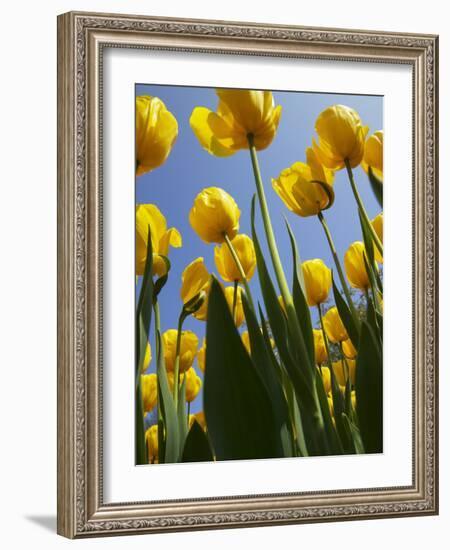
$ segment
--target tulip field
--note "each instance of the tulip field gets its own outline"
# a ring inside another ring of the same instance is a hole
[[[235,89],[143,86],[136,90],[136,225],[135,464],[149,464],[383,453],[383,153],[382,98]]]

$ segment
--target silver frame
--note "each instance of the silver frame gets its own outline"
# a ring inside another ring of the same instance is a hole
[[[240,23],[71,12],[58,17],[58,528],[58,533],[71,538],[93,536],[236,527],[438,514],[438,396],[437,379],[438,357],[438,190],[437,186],[438,36]],[[104,49],[111,47],[153,49],[211,53],[409,64],[413,69],[413,272],[413,435],[413,482],[411,486],[367,489],[192,499],[105,504],[102,497],[102,96],[102,57]]]

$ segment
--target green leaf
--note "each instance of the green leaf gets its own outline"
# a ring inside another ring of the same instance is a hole
[[[360,432],[358,428],[349,418],[344,412],[342,415],[342,423],[346,432],[348,437],[352,440],[355,450],[356,454],[364,454],[365,452],[364,446],[362,441]]]
[[[328,446],[327,452],[323,453],[330,455],[343,454],[343,448],[335,427],[333,423],[326,393],[323,384],[322,378],[319,369],[316,368],[316,375],[315,379],[318,397],[324,422],[325,430],[327,436]]]
[[[364,219],[360,213],[360,222],[363,234],[365,253],[363,257],[365,267],[369,280],[371,289],[374,296],[374,301],[376,305],[376,310],[381,313],[380,307],[378,305],[378,297],[377,299],[378,292],[383,292],[383,288],[380,275],[379,276],[377,265],[375,259],[373,242],[371,234]]]
[[[297,401],[295,391],[293,386],[285,370],[283,368],[281,372],[283,379],[283,385],[285,389],[288,406],[292,428],[292,436],[294,444],[296,447],[299,456],[308,456],[308,451],[306,443],[300,411]]]
[[[367,453],[381,453],[383,449],[383,370],[381,350],[372,329],[368,323],[363,321],[356,368],[356,406],[362,440]]]
[[[260,375],[272,402],[276,427],[277,432],[284,433],[284,428],[289,424],[287,404],[282,388],[280,384],[277,371],[274,367],[273,360],[271,356],[272,352],[269,339],[268,345],[271,349],[268,349],[267,344],[261,331],[255,314],[249,303],[245,293],[242,293],[242,302],[250,341],[251,355],[254,364]],[[283,446],[285,456],[292,456],[292,454],[287,454],[288,449],[285,443]]]
[[[157,360],[158,399],[160,405],[162,420],[164,424],[165,432],[165,453],[164,457],[159,457],[160,462],[171,463],[178,462],[180,457],[179,432],[177,412],[169,385],[165,366],[162,339],[159,330],[156,334]]]
[[[154,303],[159,294],[167,282],[168,280],[169,272],[171,268],[171,263],[168,257],[161,254],[159,254],[159,257],[162,258],[166,266],[166,271],[164,275],[163,275],[154,282],[153,295],[153,301]]]
[[[293,300],[302,333],[311,364],[315,365],[315,359],[314,342],[313,329],[311,319],[310,310],[305,297],[303,273],[299,267],[301,262],[296,241],[287,219],[285,221],[291,242],[293,261],[293,282],[292,286],[293,292]]]
[[[182,453],[185,443],[186,438],[188,434],[188,422],[186,408],[186,375],[180,372],[180,377],[182,381],[179,388],[178,397],[178,411],[177,409],[178,425],[180,457]]]
[[[336,429],[340,439],[343,449],[346,454],[354,454],[355,450],[352,442],[352,438],[348,436],[342,421],[342,414],[344,414],[346,409],[346,405],[344,397],[340,389],[336,376],[332,367],[330,369],[331,390],[333,401],[334,416],[336,425]]]
[[[378,316],[376,311],[372,297],[367,293],[367,307],[366,320],[370,326],[373,332],[377,339],[380,349],[381,354],[382,340],[382,326],[379,325],[380,319],[382,322],[382,316]]]
[[[151,229],[149,224],[148,229],[148,235],[147,254],[141,288],[137,306],[136,317],[136,378],[140,375],[142,365],[144,360],[146,347],[151,323],[153,300],[153,278],[152,274],[153,266],[153,258],[151,236]]]
[[[368,176],[371,187],[376,199],[382,209],[383,206],[383,184],[382,180],[378,179],[374,174],[370,165],[368,171]]]
[[[310,365],[308,353],[301,357],[301,350],[299,350],[298,342],[293,341],[287,325],[286,318],[280,306],[275,288],[269,274],[261,249],[255,228],[254,221],[254,200],[252,203],[252,233],[257,263],[257,268],[261,290],[273,337],[282,361],[288,371],[295,388],[299,396],[299,401],[307,401],[313,406],[311,379],[312,366]]]
[[[141,390],[141,386],[139,383],[136,388],[135,405],[135,433],[136,463],[138,465],[148,464],[147,447],[145,437],[144,417]]]
[[[356,324],[349,308],[347,304],[341,295],[335,283],[333,277],[333,292],[336,306],[340,317],[348,334],[350,339],[356,350],[358,350],[359,342],[359,330]]]
[[[359,211],[359,218],[362,231],[363,238],[365,250],[368,260],[370,266],[373,266],[375,264],[374,249],[374,245],[372,235],[365,218],[364,218]]]
[[[195,419],[186,439],[182,456],[182,462],[198,462],[213,461],[213,455],[207,435]]]
[[[204,410],[209,434],[218,460],[267,458],[284,456],[280,435],[276,431],[276,425],[271,401],[263,382],[244,346],[234,323],[222,289],[217,280],[213,276],[208,302],[206,333],[206,362],[204,382]]]

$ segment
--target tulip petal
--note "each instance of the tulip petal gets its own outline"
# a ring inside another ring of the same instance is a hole
[[[227,122],[217,114],[204,107],[196,107],[193,111],[190,118],[190,125],[195,135],[204,149],[205,149],[211,154],[221,157],[225,157],[233,155],[236,151],[233,147],[232,129]]]

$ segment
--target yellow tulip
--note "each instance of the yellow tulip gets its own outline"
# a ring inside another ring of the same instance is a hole
[[[234,237],[231,242],[235,250],[247,280],[250,280],[254,275],[256,264],[256,255],[252,239],[244,234],[239,234]],[[226,243],[223,243],[215,247],[214,253],[215,265],[220,275],[225,281],[230,282],[238,281],[243,282],[239,271]]]
[[[346,376],[345,374],[346,370],[345,365],[343,360],[339,360],[332,363],[333,371],[340,386],[343,386],[345,389],[346,380]],[[347,359],[347,364],[349,371],[350,380],[352,384],[356,384],[355,383],[356,361],[351,359]]]
[[[141,389],[143,406],[144,414],[145,414],[152,410],[155,406],[157,402],[157,375],[153,373],[151,374],[145,374],[141,375]]]
[[[315,362],[318,366],[327,360],[327,354],[324,340],[323,333],[321,329],[313,329],[314,344],[315,358]]]
[[[330,198],[321,185],[312,181],[311,170],[305,163],[297,162],[290,167],[283,170],[277,179],[272,179],[272,185],[274,189],[283,201],[289,210],[300,216],[305,217],[316,215],[321,211],[329,206]],[[333,193],[331,186],[329,186],[329,194]]]
[[[151,426],[146,430],[145,437],[147,445],[148,453],[148,458],[150,463],[158,463],[158,425],[155,424]]]
[[[180,373],[187,371],[192,365],[196,356],[198,347],[198,337],[192,331],[186,330],[181,332],[181,336],[179,370]],[[168,329],[162,336],[166,369],[170,372],[174,371],[176,355],[176,345],[178,333],[177,329]]]
[[[199,257],[188,265],[184,270],[182,274],[182,282],[180,294],[184,305],[197,296],[204,292],[204,299],[202,304],[198,310],[193,313],[194,317],[199,320],[205,320],[207,313],[207,299],[211,284],[211,276],[204,263],[203,257]]]
[[[276,134],[281,114],[281,106],[275,106],[272,93],[268,91],[232,89],[216,89],[219,100],[216,113],[205,107],[195,107],[190,118],[190,125],[201,146],[212,155],[223,157],[232,155],[239,150],[249,148],[247,136],[252,133],[256,150],[262,150],[269,146]]]
[[[369,167],[371,167],[373,173],[379,180],[383,181],[383,143],[384,131],[379,130],[369,137],[365,143],[364,154],[363,160],[361,164],[362,168],[368,173],[369,171]]]
[[[180,375],[180,387],[183,382],[183,376],[186,376],[186,401],[191,402],[195,399],[199,392],[202,386],[202,382],[192,366],[186,370],[184,374]],[[167,373],[169,385],[171,391],[173,390],[174,380],[174,373],[175,372],[171,371]]]
[[[197,362],[198,366],[202,373],[206,372],[205,371],[205,365],[206,345],[206,340],[204,337],[203,340],[202,345],[198,351],[197,356]]]
[[[346,358],[353,359],[357,356],[357,352],[350,338],[342,342],[342,346],[343,352]]]
[[[151,348],[149,343],[148,342],[146,348],[145,352],[144,359],[142,367],[142,372],[145,372],[148,368],[151,362],[152,356]]]
[[[364,260],[365,252],[365,248],[363,243],[359,241],[356,241],[349,247],[344,256],[344,265],[347,277],[352,287],[365,290],[369,287],[370,283]],[[368,259],[366,256],[366,260],[368,263]]]
[[[196,398],[202,386],[202,382],[200,378],[195,371],[195,369],[191,367],[185,374],[186,378],[186,402],[192,402]]]
[[[227,192],[220,188],[214,187],[210,187],[202,190],[194,200],[194,204],[189,214],[189,220],[192,227],[199,237],[206,243],[221,243],[225,242],[225,234],[231,239],[235,237],[239,229],[239,225],[240,211],[235,201]]]
[[[330,169],[323,165],[316,153],[313,147],[307,147],[305,152],[306,156],[306,163],[311,171],[311,179],[317,181],[325,183],[330,187],[333,185],[334,179],[334,171]]]
[[[136,275],[143,275],[147,256],[148,236],[148,229],[150,225],[153,255],[153,275],[163,276],[166,272],[166,264],[160,255],[167,256],[169,251],[169,245],[178,248],[182,246],[182,238],[177,229],[173,228],[167,229],[167,223],[165,218],[156,205],[152,204],[139,204],[136,208]]]
[[[325,391],[328,395],[331,391],[331,376],[330,371],[328,367],[324,367],[318,371],[321,372],[321,376]]]
[[[383,244],[383,212],[379,213],[371,222],[372,225],[381,243]],[[380,263],[383,263],[383,258],[376,246],[374,246],[374,250],[375,260]]]
[[[176,120],[172,113],[168,111],[164,103],[159,98],[150,96],[138,96],[136,99],[136,175],[139,176],[160,166],[164,163],[169,155],[178,135],[178,125]]]
[[[312,260],[308,260],[302,263],[302,268],[305,285],[306,298],[309,306],[314,306],[322,303],[326,301],[332,284],[332,275],[330,270],[321,259],[314,259]]]
[[[323,317],[323,322],[326,334],[328,338],[331,342],[336,343],[344,341],[348,339],[348,335],[337,310],[336,306],[332,306],[326,313]]]
[[[313,147],[316,154],[321,163],[329,169],[338,170],[344,168],[346,159],[352,168],[358,166],[362,160],[364,153],[365,140],[368,130],[368,126],[363,126],[358,113],[353,109],[343,105],[335,105],[327,108],[320,114],[316,121],[315,128],[318,135],[318,144],[314,139]]]
[[[238,286],[237,291],[236,302],[235,317],[235,321],[236,327],[240,327],[245,319],[242,301],[242,288]],[[231,313],[233,316],[233,307],[234,291],[234,287],[230,286],[225,288],[224,293],[227,302]]]

